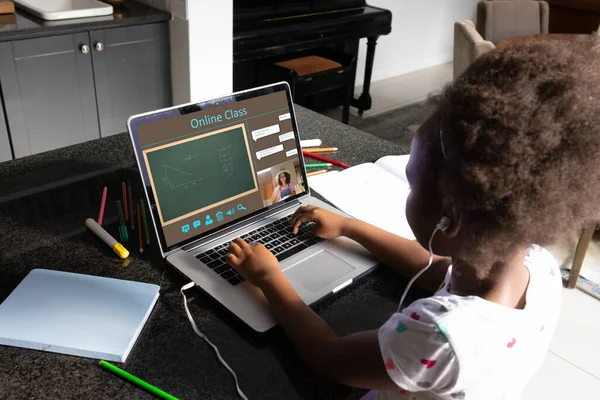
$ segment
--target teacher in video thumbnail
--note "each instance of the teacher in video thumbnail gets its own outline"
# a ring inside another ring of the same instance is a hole
[[[274,204],[291,196],[295,194],[296,190],[296,186],[291,182],[291,176],[289,172],[285,171],[281,171],[278,175],[274,183],[276,188],[273,192],[271,199],[271,204]]]

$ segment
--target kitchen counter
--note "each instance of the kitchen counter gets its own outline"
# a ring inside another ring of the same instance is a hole
[[[0,164],[0,301],[4,300],[33,268],[44,268],[160,284],[160,298],[126,363],[116,365],[181,399],[236,399],[237,395],[232,377],[217,361],[211,348],[193,332],[184,310],[179,290],[187,281],[161,258],[154,234],[150,235],[152,243],[142,257],[130,241],[130,263],[126,266],[96,237],[85,230],[84,221],[87,216],[96,218],[103,186],[110,187],[104,226],[115,236],[117,228],[115,202],[120,196],[120,183],[131,179],[135,199],[142,196],[140,179],[128,136],[123,134]],[[242,389],[250,399],[358,399],[366,392],[323,380],[304,366],[279,327],[263,335],[256,334],[196,288],[188,291],[189,306],[199,328],[218,346],[223,357],[237,373]],[[4,346],[0,346],[0,399],[152,399],[151,395],[100,368],[97,360]],[[340,334],[378,328],[395,311],[406,282],[385,268],[381,268],[313,308]],[[296,107],[301,138],[322,138],[324,145],[341,147],[334,157],[354,165],[392,154],[406,154],[407,150],[300,107]],[[425,294],[414,288],[408,301]]]
[[[113,6],[113,15],[96,17],[50,21],[43,20],[18,8],[14,15],[0,15],[0,42],[26,39],[104,29],[108,29],[166,21],[170,20],[170,14],[133,1],[128,1],[122,6]]]

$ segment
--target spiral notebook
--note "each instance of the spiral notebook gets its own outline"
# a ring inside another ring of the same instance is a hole
[[[409,154],[399,156],[386,156],[373,163],[365,163],[334,173],[328,173],[314,176],[309,178],[309,186],[328,201],[341,210],[353,217],[410,240],[416,240],[407,220],[405,212],[406,202],[410,189],[405,171],[409,158]]]
[[[31,271],[0,306],[0,345],[12,346],[120,362],[125,362],[152,310],[159,296],[159,286],[151,284],[87,275],[41,269],[36,269]]]

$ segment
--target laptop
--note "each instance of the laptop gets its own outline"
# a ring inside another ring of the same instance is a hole
[[[240,237],[250,243],[262,243],[276,256],[285,275],[303,300],[310,305],[350,285],[358,278],[368,273],[378,262],[359,244],[346,238],[323,240],[312,233],[312,223],[303,224],[298,235],[292,235],[290,221],[293,214],[300,206],[315,205],[339,214],[343,213],[312,196],[309,187],[291,95],[287,83],[278,83],[201,102],[172,107],[133,116],[128,119],[128,127],[163,258],[176,269],[254,330],[264,332],[276,325],[266,305],[260,300],[255,291],[226,261],[229,245],[233,239]]]

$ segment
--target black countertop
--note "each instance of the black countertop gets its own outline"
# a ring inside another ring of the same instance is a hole
[[[187,281],[161,259],[154,234],[150,248],[141,257],[131,244],[130,265],[123,265],[106,245],[84,229],[85,217],[96,217],[103,186],[110,187],[104,226],[111,234],[117,235],[115,200],[119,198],[121,181],[131,180],[135,198],[141,198],[141,185],[129,139],[125,134],[111,137],[0,164],[0,301],[4,300],[33,268],[44,268],[160,284],[160,298],[126,363],[116,365],[181,399],[235,399],[237,395],[232,377],[217,361],[210,347],[194,333],[185,315],[179,290]],[[366,392],[322,380],[305,367],[280,329],[276,328],[263,335],[256,334],[197,289],[188,291],[190,310],[198,326],[219,348],[223,357],[237,373],[242,389],[250,399],[358,399]],[[151,399],[150,395],[100,368],[97,360],[4,346],[0,346],[0,399]],[[378,328],[395,311],[406,282],[383,267],[316,306],[315,310],[340,334]],[[297,116],[302,138],[322,138],[324,144],[341,147],[335,157],[352,165],[375,160],[388,154],[406,154],[407,150],[297,106]],[[423,295],[415,290],[410,297]]]
[[[112,15],[96,17],[50,21],[42,20],[29,13],[17,8],[15,15],[0,15],[0,42],[74,33],[95,30],[117,28],[126,26],[146,24],[170,20],[170,14],[133,1],[127,1],[123,6],[113,6],[114,11]]]

